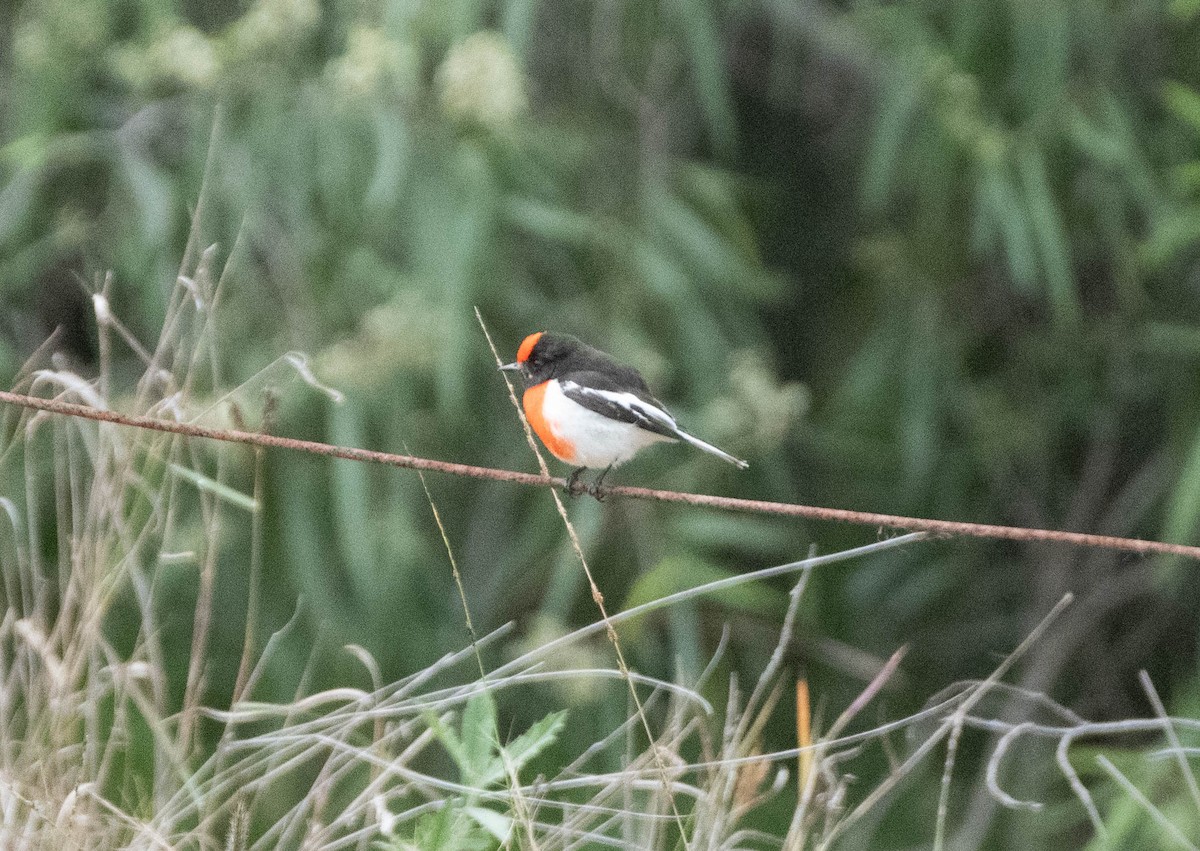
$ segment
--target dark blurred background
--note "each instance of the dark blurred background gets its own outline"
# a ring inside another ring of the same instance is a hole
[[[227,274],[216,322],[223,394],[294,349],[308,353],[318,378],[347,394],[340,406],[300,385],[283,393],[277,433],[489,466],[535,468],[472,311],[478,305],[506,356],[534,329],[570,331],[636,365],[689,429],[751,462],[745,474],[683,449],[659,448],[616,474],[615,481],[874,511],[1196,543],[1200,498],[1200,1],[921,0],[834,3],[713,0],[365,0],[18,0],[0,6],[0,385],[11,386],[23,361],[57,327],[56,347],[85,378],[98,370],[92,296],[110,270],[112,311],[147,345],[157,338],[195,211]],[[1067,590],[1080,599],[1013,677],[1095,719],[1149,715],[1136,672],[1147,669],[1173,712],[1197,706],[1195,564],[1063,547],[944,540],[818,574],[808,591],[788,665],[808,675],[832,718],[901,644],[911,649],[878,717],[897,717],[959,679],[985,676]],[[316,681],[341,682],[346,642],[366,646],[392,680],[463,644],[467,635],[444,551],[419,481],[407,472],[272,453],[267,462],[265,630],[280,626],[304,599],[304,639],[280,657],[264,687],[289,696],[314,642],[330,650]],[[578,500],[570,504],[600,583],[614,608],[713,578],[874,540],[880,530],[729,516],[662,505]],[[540,642],[596,615],[547,494],[498,484],[430,477],[480,631],[516,619],[519,642]],[[731,623],[729,667],[755,677],[774,644],[787,587],[680,608],[630,634],[633,663],[659,675],[695,676]],[[961,805],[981,844],[1027,848],[1073,836],[1084,816],[1069,799],[1055,815],[1004,815],[984,793]],[[228,612],[243,612],[248,535],[230,522],[218,592]],[[210,699],[218,704],[236,671],[243,622],[234,616],[218,623]],[[625,714],[623,699],[577,691],[553,700],[600,707],[571,727],[582,744]],[[1013,792],[1053,800],[1069,797],[1049,758],[1038,754]],[[896,843],[924,840],[933,794],[894,824]],[[115,387],[131,388],[140,364],[122,348]],[[794,721],[781,714],[772,745],[787,748]],[[251,413],[264,404],[258,383],[239,398]],[[181,612],[195,591],[178,579]],[[250,463],[233,483],[249,488]]]

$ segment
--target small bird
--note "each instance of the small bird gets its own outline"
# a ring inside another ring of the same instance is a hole
[[[684,441],[744,470],[749,464],[682,430],[660,402],[652,396],[640,373],[570,335],[539,331],[526,337],[520,345],[515,362],[503,365],[499,369],[520,372],[526,384],[522,403],[530,424],[546,447],[557,459],[577,467],[568,479],[567,490],[574,495],[580,492],[579,476],[588,468],[604,468],[589,490],[594,496],[607,473],[646,447],[659,442]]]

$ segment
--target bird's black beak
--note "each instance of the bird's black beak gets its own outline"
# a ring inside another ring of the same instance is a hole
[[[499,366],[498,369],[502,371],[515,371],[520,372],[522,364],[518,362],[514,362]]]

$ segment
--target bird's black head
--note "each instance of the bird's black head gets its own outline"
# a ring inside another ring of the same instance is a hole
[[[556,377],[578,366],[577,362],[590,348],[573,336],[551,332],[535,332],[524,339],[518,350],[516,362],[500,367],[505,370],[519,371],[527,384],[533,386]]]

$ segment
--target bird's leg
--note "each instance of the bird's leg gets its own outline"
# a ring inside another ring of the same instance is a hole
[[[587,490],[589,494],[593,496],[598,501],[603,501],[603,496],[600,490],[603,480],[612,468],[612,463],[605,468]]]
[[[584,467],[579,467],[572,472],[567,480],[564,488],[567,493],[572,496],[578,496],[587,491],[587,486],[579,481],[581,474],[587,469]]]

